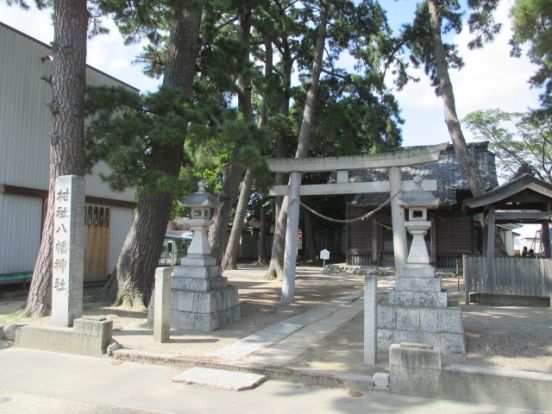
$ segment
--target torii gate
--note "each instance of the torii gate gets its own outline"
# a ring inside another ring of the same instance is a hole
[[[297,159],[293,158],[267,159],[267,163],[270,170],[276,173],[289,173],[289,180],[288,185],[278,185],[271,187],[269,196],[289,196],[285,241],[284,270],[281,303],[290,304],[294,299],[295,276],[296,272],[297,243],[296,234],[298,229],[299,213],[299,199],[301,195],[328,195],[390,192],[395,265],[396,273],[400,274],[407,257],[407,244],[404,226],[404,211],[398,204],[397,197],[393,197],[397,192],[406,191],[414,187],[413,181],[401,181],[400,167],[409,166],[424,163],[437,161],[441,151],[445,150],[448,144],[444,143],[439,145],[407,148],[393,152],[370,155]],[[375,168],[389,168],[389,181],[365,182],[349,182],[349,171],[354,170],[374,169]],[[301,185],[301,174],[308,172],[332,172],[337,171],[337,182],[330,184]],[[428,191],[437,191],[437,180],[424,180],[422,184],[424,189]]]

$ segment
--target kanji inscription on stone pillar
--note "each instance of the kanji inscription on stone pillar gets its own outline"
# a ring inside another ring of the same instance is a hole
[[[52,291],[52,307],[51,322],[53,326],[68,327],[73,325],[73,320],[82,316],[83,298],[84,234],[84,210],[85,186],[83,177],[69,175],[56,178],[55,193],[54,217],[53,266]]]

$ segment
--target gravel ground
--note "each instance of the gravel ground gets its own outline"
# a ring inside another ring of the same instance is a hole
[[[172,331],[170,342],[165,344],[153,344],[151,328],[146,324],[146,313],[119,307],[108,307],[98,303],[85,303],[85,315],[106,315],[114,320],[114,338],[128,348],[170,353],[181,356],[196,356],[211,352],[268,326],[303,312],[316,305],[336,298],[362,292],[364,276],[347,274],[322,274],[320,267],[300,267],[297,272],[295,304],[286,307],[279,303],[281,281],[264,280],[263,276],[267,268],[241,265],[239,270],[225,272],[231,283],[239,287],[242,315],[242,320],[238,323],[219,331],[203,334]],[[445,357],[445,362],[473,364],[552,373],[552,310],[548,308],[504,307],[491,307],[472,304],[462,306],[468,353],[464,356]],[[363,357],[363,315],[360,314],[295,359],[291,365],[333,371],[364,372]],[[0,293],[0,326],[9,323],[31,323],[29,319],[20,318],[14,311],[21,306],[25,298],[24,292],[4,292]],[[381,298],[394,284],[393,276],[379,277],[378,288]],[[457,293],[457,279],[442,280],[450,292],[449,298],[460,299],[464,296]],[[387,356],[383,354],[378,357],[378,366],[387,367]],[[49,317],[31,322],[49,324]],[[92,292],[88,290],[84,293],[90,298]]]

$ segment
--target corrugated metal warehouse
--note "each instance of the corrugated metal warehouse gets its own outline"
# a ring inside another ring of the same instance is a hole
[[[51,88],[41,77],[48,76],[51,69],[50,60],[44,58],[51,52],[50,47],[0,22],[0,124],[0,283],[12,280],[20,280],[22,275],[32,273],[39,246],[48,185],[49,143],[51,116],[47,103],[51,101]],[[107,274],[114,269],[118,256],[132,220],[134,201],[134,191],[114,192],[99,178],[99,171],[107,171],[106,165],[98,164],[91,175],[86,177],[86,222],[85,281],[104,280]],[[135,89],[91,67],[87,67],[87,85],[123,86]]]

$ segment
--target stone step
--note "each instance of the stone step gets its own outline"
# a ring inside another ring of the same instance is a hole
[[[185,371],[178,375],[172,378],[173,382],[178,383],[193,384],[212,387],[225,390],[234,391],[238,391],[249,390],[257,387],[266,380],[266,376],[252,373],[236,371],[230,371],[218,369],[199,367],[195,367]]]

